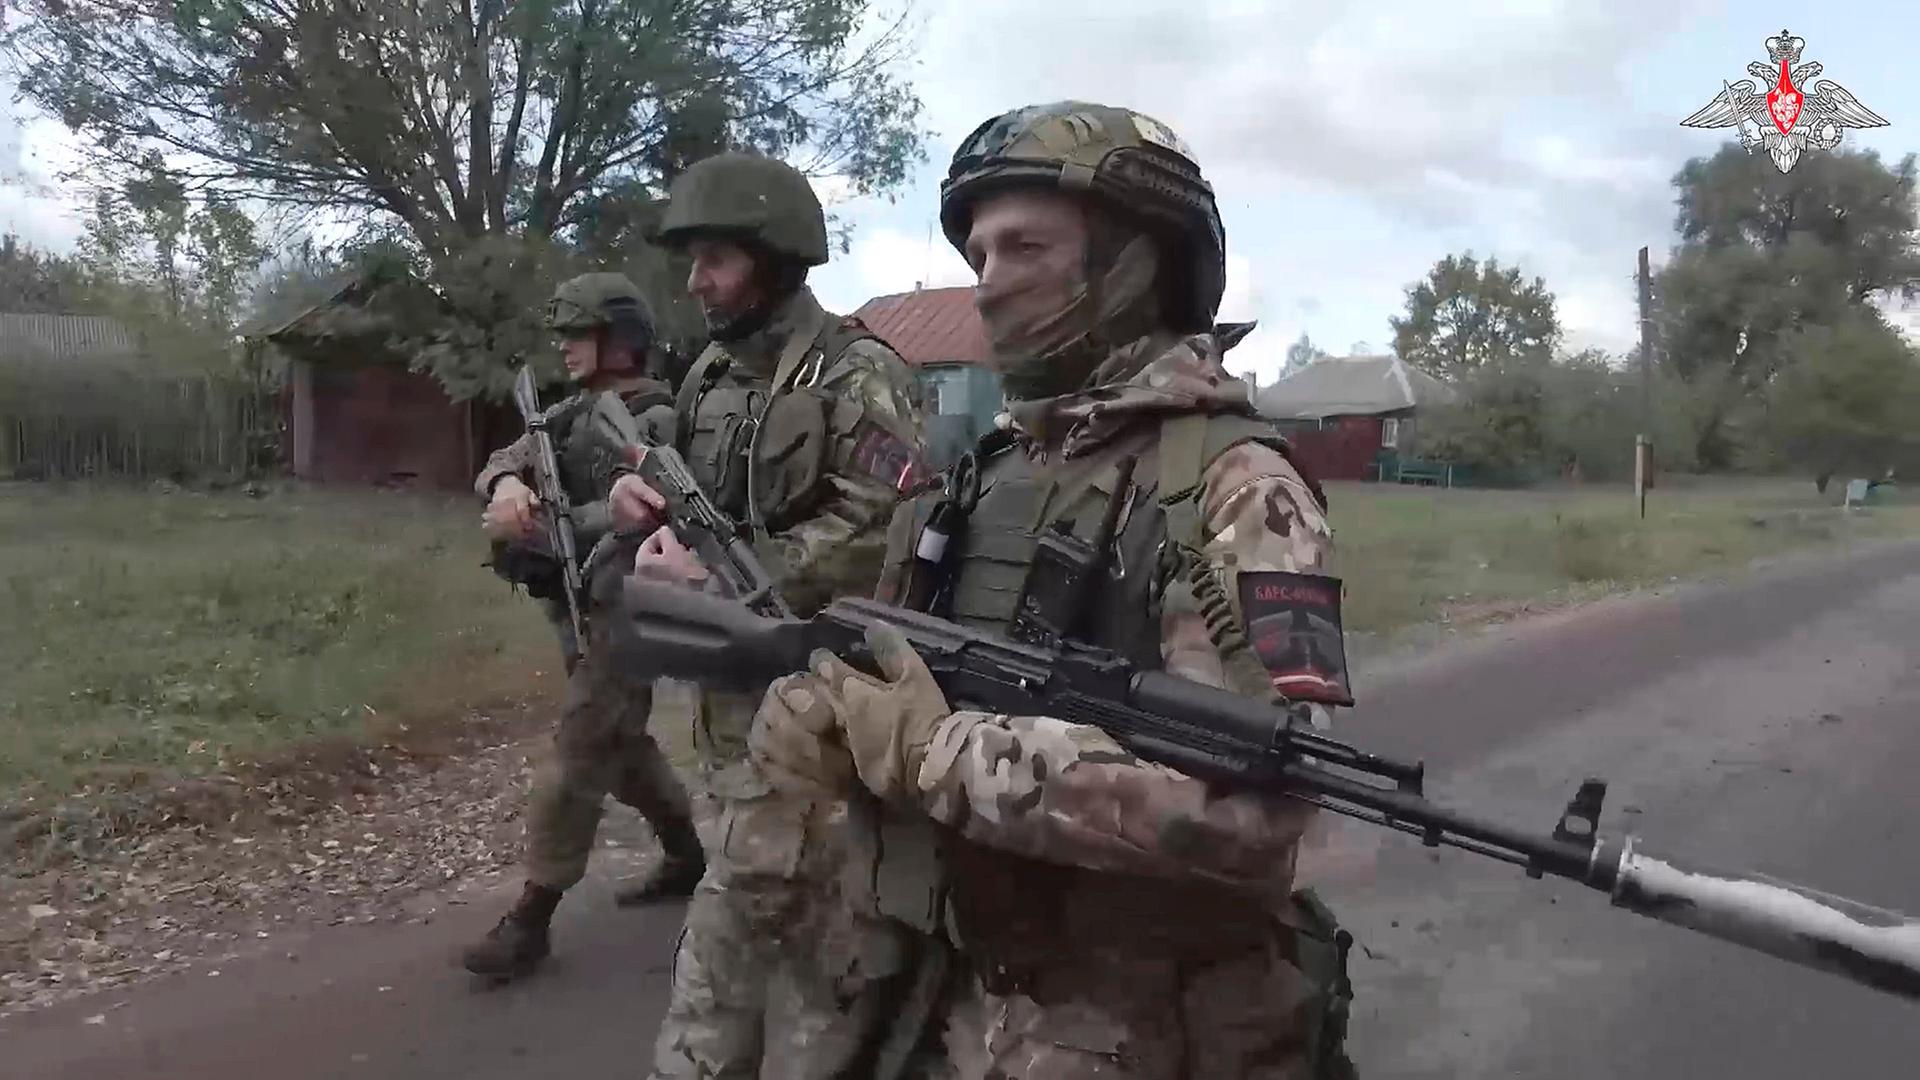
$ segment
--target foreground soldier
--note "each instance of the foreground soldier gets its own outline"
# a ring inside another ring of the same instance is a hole
[[[807,270],[827,260],[824,214],[804,175],[777,160],[727,153],[697,163],[675,182],[657,240],[692,255],[689,290],[704,308],[713,343],[694,363],[677,396],[680,447],[697,480],[721,509],[751,527],[755,547],[794,611],[808,615],[839,594],[866,592],[883,549],[886,523],[922,457],[918,395],[905,362],[855,321],[827,314],[804,283]],[[846,798],[797,799],[773,790],[747,760],[747,735],[759,697],[707,692],[702,697],[694,735],[707,788],[717,805],[707,826],[711,864],[693,899],[675,961],[671,1000],[657,1039],[655,1077],[818,1077],[865,1074],[867,1047],[882,1005],[878,983],[900,970],[898,930],[872,914],[871,901],[843,892],[838,875],[848,845],[872,842]],[[637,476],[615,485],[615,513],[638,528],[654,521]],[[686,558],[670,531],[661,528],[643,548],[635,568],[643,572]]]
[[[631,562],[637,540],[598,558],[584,598],[588,635],[582,663],[569,660],[567,693],[550,758],[536,771],[529,797],[523,855],[528,879],[517,902],[482,941],[464,952],[464,966],[477,974],[504,976],[525,973],[549,954],[549,919],[565,892],[583,877],[608,792],[648,817],[664,848],[664,862],[653,878],[616,894],[622,904],[689,894],[703,871],[704,860],[684,789],[646,728],[652,702],[652,685],[622,678],[615,666],[596,657],[601,636],[594,626],[594,609]],[[645,426],[671,416],[668,387],[642,371],[654,331],[638,289],[623,275],[597,272],[562,283],[549,306],[546,324],[561,336],[567,373],[581,390],[557,407],[555,450],[564,487],[574,508],[577,549],[583,559],[612,525],[606,498],[619,448],[588,429],[592,398],[612,391]],[[527,434],[493,454],[474,484],[477,492],[490,500],[485,517],[489,533],[502,542],[495,567],[542,597],[563,641],[571,636],[558,568],[551,554],[535,551],[540,503],[533,489],[533,437]]]
[[[1180,140],[1153,120],[1126,110],[1073,102],[1017,110],[982,125],[958,149],[942,191],[942,227],[978,274],[975,298],[1011,397],[1008,431],[976,451],[977,479],[904,505],[893,520],[879,598],[1032,641],[1065,632],[1193,679],[1270,701],[1283,695],[1324,722],[1323,704],[1350,704],[1339,667],[1292,660],[1285,633],[1301,595],[1323,595],[1332,547],[1323,498],[1249,406],[1247,387],[1226,373],[1211,326],[1223,285],[1223,233],[1211,191]],[[941,850],[943,873],[883,897],[883,909],[950,935],[966,966],[943,1032],[950,1067],[966,1078],[1289,1078],[1351,1075],[1341,1047],[1349,989],[1331,915],[1308,894],[1293,894],[1295,859],[1313,808],[1288,798],[1226,797],[1171,769],[1137,759],[1098,729],[1053,718],[954,712],[917,655],[891,630],[872,640],[888,679],[875,680],[822,652],[810,671],[774,683],[752,735],[755,759],[785,789],[820,794],[862,783],[893,808],[923,821],[920,851]],[[1110,550],[1090,544],[1113,510]],[[888,844],[878,880],[902,880],[885,865],[902,846]],[[1090,590],[1067,588],[1076,573],[1094,575]],[[1088,547],[1047,535],[1061,527]]]

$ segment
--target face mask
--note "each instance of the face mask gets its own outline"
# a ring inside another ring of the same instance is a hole
[[[1022,316],[1012,308],[1014,299],[1030,299],[1032,289],[1048,287],[1040,282],[1002,296],[980,295],[976,301],[1003,385],[1011,398],[1023,400],[1057,396],[1083,389],[1113,348],[1150,332],[1158,321],[1158,303],[1154,287],[1159,256],[1147,236],[1115,226],[1101,215],[1094,219],[1085,271],[1078,281],[1053,283],[1060,293],[1057,303],[1040,308],[1041,314]]]

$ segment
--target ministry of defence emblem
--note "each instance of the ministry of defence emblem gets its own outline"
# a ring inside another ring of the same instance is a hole
[[[1750,153],[1763,147],[1782,174],[1790,171],[1807,148],[1831,150],[1841,142],[1843,129],[1887,126],[1888,121],[1865,107],[1849,91],[1830,79],[1811,84],[1812,94],[1802,89],[1824,69],[1819,62],[1798,63],[1806,41],[1786,30],[1765,40],[1770,63],[1751,62],[1746,71],[1761,80],[1757,87],[1753,81],[1723,82],[1723,91],[1702,108],[1681,122],[1681,126],[1700,128],[1737,127],[1740,144]],[[1773,85],[1762,95],[1758,86]]]

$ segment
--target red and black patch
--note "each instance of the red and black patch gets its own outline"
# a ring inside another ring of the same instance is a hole
[[[1268,674],[1275,690],[1291,700],[1342,706],[1355,704],[1349,686],[1341,612],[1341,580],[1330,576],[1279,571],[1259,571],[1239,574],[1239,591],[1250,643]]]
[[[857,429],[852,458],[853,467],[901,492],[912,490],[926,477],[925,465],[912,444],[870,421],[862,421]]]

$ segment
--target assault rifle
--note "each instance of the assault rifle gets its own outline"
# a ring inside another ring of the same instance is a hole
[[[1520,866],[1533,879],[1550,873],[1604,892],[1619,907],[1911,999],[1920,999],[1920,920],[1762,876],[1712,871],[1665,860],[1642,851],[1633,836],[1603,837],[1598,829],[1606,783],[1594,778],[1582,783],[1550,836],[1540,836],[1435,804],[1423,794],[1424,765],[1387,760],[1325,736],[1294,720],[1289,711],[1157,670],[1139,668],[1117,654],[1070,641],[1044,646],[1013,642],[905,608],[859,599],[838,600],[809,620],[760,616],[724,598],[669,584],[631,579],[611,631],[618,662],[647,675],[667,676],[749,692],[805,667],[813,650],[826,649],[873,674],[879,672],[866,639],[868,629],[886,623],[906,636],[952,704],[995,713],[1048,716],[1099,727],[1140,757],[1232,789],[1285,793],[1339,813],[1416,836],[1427,846],[1450,845]]]
[[[787,618],[792,614],[736,523],[708,498],[677,451],[670,446],[648,445],[638,450],[639,460],[633,471],[666,500],[667,524],[681,541],[698,555],[711,573],[718,574],[732,600],[766,617]]]
[[[596,411],[594,421],[596,435],[623,447],[622,462],[615,472],[636,474],[665,500],[666,525],[698,556],[711,573],[718,575],[730,598],[763,615],[784,618],[792,614],[736,522],[714,504],[701,487],[680,454],[671,446],[652,443],[644,439],[633,416],[624,409]]]
[[[581,570],[578,564],[571,504],[561,480],[556,456],[548,428],[550,417],[540,409],[530,364],[523,364],[516,377],[513,394],[516,406],[535,445],[535,491],[545,510],[546,531],[552,551],[559,561],[572,635],[569,660],[579,660],[585,641],[585,631],[580,602],[583,587]]]

